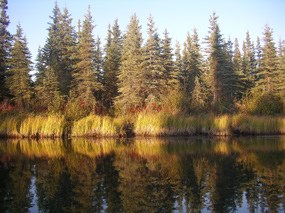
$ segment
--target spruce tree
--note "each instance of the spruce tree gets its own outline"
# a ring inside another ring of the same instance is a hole
[[[236,38],[234,42],[234,46],[233,61],[233,66],[234,72],[237,77],[237,80],[235,84],[235,91],[234,89],[235,94],[235,98],[236,100],[240,100],[245,94],[247,90],[248,84],[247,86],[247,81],[246,76],[244,73],[243,67],[243,63],[242,56],[240,51],[239,44],[237,38]]]
[[[73,53],[74,54],[76,46],[76,34],[73,26],[72,25],[72,19],[67,8],[64,8],[63,13],[60,15],[59,20],[59,32],[58,32],[61,38],[60,46],[59,51],[60,57],[58,63],[59,61],[59,66],[60,68],[58,74],[58,79],[60,86],[61,95],[62,95],[66,97],[68,96],[71,84],[72,77],[72,73],[75,62]]]
[[[36,87],[37,100],[36,104],[38,108],[42,110],[46,110],[49,112],[57,112],[62,109],[63,100],[61,94],[60,95],[59,85],[55,71],[52,67],[47,67],[45,70],[42,80],[41,84]]]
[[[148,19],[148,31],[147,29],[148,37],[146,43],[144,47],[144,52],[143,57],[144,57],[142,65],[145,73],[145,89],[144,93],[147,103],[154,102],[159,103],[163,94],[167,91],[167,88],[165,76],[165,69],[162,63],[162,58],[161,54],[162,50],[161,46],[161,42],[154,23],[152,15]]]
[[[208,58],[207,56],[207,60],[209,76],[207,80],[211,88],[213,100],[212,103],[215,111],[219,112],[230,111],[231,100],[228,100],[227,93],[229,92],[228,89],[229,84],[233,81],[232,78],[233,77],[232,70],[228,70],[229,64],[227,58],[228,51],[219,28],[218,21],[217,23],[218,18],[214,12],[210,18],[209,36],[206,37],[207,47],[206,51]]]
[[[108,34],[106,47],[106,51],[104,63],[104,77],[103,75],[104,81],[104,106],[109,110],[113,108],[114,104],[114,100],[115,98],[118,94],[118,77],[119,69],[121,64],[122,46],[122,37],[120,29],[119,30],[118,20],[115,20],[114,24],[112,28],[108,30]]]
[[[175,46],[175,54],[174,52],[175,60],[174,62],[175,66],[175,70],[176,68],[178,72],[178,76],[180,88],[183,86],[181,86],[182,78],[182,62],[181,49],[180,44],[177,40]]]
[[[9,23],[9,18],[6,12],[8,8],[8,5],[7,0],[1,0],[0,3],[1,16],[0,19],[0,101],[1,101],[8,97],[8,90],[6,86],[7,70],[8,72],[9,67],[8,63],[9,53],[10,55],[12,37],[7,28],[10,22]]]
[[[11,52],[10,66],[9,73],[7,81],[7,86],[9,89],[9,93],[12,95],[15,105],[21,109],[28,109],[31,98],[31,82],[29,73],[32,69],[31,64],[32,64],[31,59],[31,55],[29,50],[27,46],[27,41],[23,34],[22,28],[19,24],[17,27],[17,31],[13,38],[14,42],[13,41],[13,46]]]
[[[262,51],[260,65],[258,76],[258,80],[257,80],[255,89],[254,90],[255,92],[262,93],[277,94],[278,92],[278,79],[280,76],[280,72],[278,72],[278,62],[277,53],[274,41],[273,40],[272,33],[272,29],[267,25],[266,24],[264,31],[264,39],[263,37],[264,44],[262,48]]]
[[[72,19],[67,8],[64,8],[63,13],[62,13],[56,2],[53,12],[53,15],[50,17],[52,21],[49,24],[48,33],[48,37],[45,45],[42,51],[42,58],[41,62],[45,64],[46,68],[49,67],[55,71],[56,78],[59,84],[60,93],[66,100],[69,93],[72,76],[73,68],[75,63],[74,56],[76,41],[76,34],[73,26],[72,25]]]
[[[103,54],[101,46],[101,41],[99,37],[100,36],[98,36],[95,42],[95,52],[94,59],[95,73],[99,74],[98,75],[98,82],[103,85],[104,83],[104,78],[103,61]]]
[[[92,33],[94,27],[91,14],[90,6],[83,22],[82,29],[78,33],[78,40],[77,51],[75,56],[76,58],[76,62],[72,76],[73,77],[72,88],[70,95],[72,101],[76,102],[86,113],[90,112],[95,109],[96,105],[96,95],[101,89],[101,85],[99,81],[99,73],[96,73],[94,55],[95,57],[95,41]]]
[[[117,110],[123,113],[130,112],[134,112],[140,109],[144,106],[144,95],[143,97],[144,89],[144,78],[145,76],[142,70],[141,64],[142,62],[142,39],[141,26],[139,25],[139,21],[136,15],[133,15],[127,28],[127,31],[124,38],[122,56],[118,79],[119,80],[118,87],[119,94],[115,101],[115,105]]]
[[[187,36],[186,40],[184,43],[184,48],[182,54],[182,65],[181,80],[182,90],[186,96],[190,97],[193,89],[194,81],[195,77],[195,73],[193,72],[192,71],[191,67],[191,63],[192,39],[190,33],[188,33]]]
[[[243,62],[243,71],[246,77],[247,85],[247,91],[250,91],[254,86],[254,84],[256,80],[256,66],[255,51],[254,44],[251,40],[249,32],[247,32],[245,41],[243,43],[243,58],[242,56]]]
[[[164,33],[164,37],[162,41],[162,47],[161,56],[162,62],[164,69],[164,76],[167,87],[168,92],[174,90],[178,92],[179,88],[179,68],[175,66],[175,63],[173,59],[173,56],[171,44],[171,39],[167,30],[165,30]]]
[[[195,111],[203,109],[208,101],[207,88],[204,77],[205,77],[203,69],[203,59],[200,47],[198,34],[195,28],[191,36],[188,32],[187,38],[185,43],[185,47],[183,56],[183,60],[184,68],[183,66],[184,88],[184,94],[190,101],[190,108]]]
[[[279,87],[279,92],[282,97],[285,98],[285,40],[281,40],[281,38],[279,42],[278,55],[278,70],[280,74],[279,79],[279,83],[278,81]]]

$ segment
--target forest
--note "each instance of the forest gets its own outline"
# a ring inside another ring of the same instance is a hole
[[[72,18],[67,8],[60,9],[55,3],[48,25],[48,34],[44,46],[39,48],[36,63],[32,63],[27,40],[19,23],[16,33],[12,34],[8,31],[9,21],[7,0],[1,0],[0,35],[0,113],[2,120],[0,126],[0,135],[27,136],[44,135],[59,136],[72,127],[74,135],[132,135],[133,133],[147,135],[197,134],[202,133],[224,135],[235,133],[266,134],[283,134],[285,130],[283,115],[285,92],[285,40],[280,39],[277,44],[273,37],[273,29],[265,24],[263,36],[251,39],[250,33],[246,32],[244,41],[225,39],[220,29],[218,16],[214,11],[209,18],[208,35],[201,39],[195,28],[188,34],[183,44],[174,43],[167,29],[159,36],[153,16],[149,16],[147,24],[147,38],[143,38],[140,22],[136,14],[132,15],[126,30],[121,30],[118,18],[108,28],[104,43],[101,38],[93,36],[94,25],[89,7],[83,20],[78,22],[77,26],[72,26]],[[55,132],[56,124],[62,129]],[[101,128],[98,133],[96,128]]]

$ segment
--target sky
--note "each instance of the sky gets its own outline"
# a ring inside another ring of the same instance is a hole
[[[146,40],[146,33],[147,19],[151,14],[154,19],[156,27],[161,37],[164,30],[167,29],[170,34],[173,44],[177,41],[183,44],[188,32],[192,32],[193,28],[197,29],[201,43],[207,35],[208,31],[210,15],[214,12],[219,16],[218,22],[224,38],[233,40],[237,37],[241,46],[242,42],[245,38],[247,30],[254,42],[257,36],[262,37],[265,24],[268,24],[272,28],[275,41],[278,42],[280,38],[285,40],[285,26],[284,22],[285,18],[285,0],[57,0],[58,6],[63,10],[64,6],[68,9],[73,19],[73,24],[76,28],[79,19],[83,20],[89,5],[91,6],[91,11],[95,25],[94,34],[95,39],[98,35],[104,43],[106,38],[108,25],[113,23],[116,18],[118,18],[120,28],[124,33],[131,17],[135,12],[138,17],[142,26],[142,32]],[[10,20],[9,31],[15,35],[17,25],[21,24],[28,41],[28,46],[32,54],[33,61],[35,60],[39,46],[43,47],[47,38],[48,33],[47,29],[51,20],[52,13],[56,0],[8,0],[8,13]]]

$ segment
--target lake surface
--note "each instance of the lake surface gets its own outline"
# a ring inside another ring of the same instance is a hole
[[[97,140],[75,139],[71,141],[51,140],[5,140],[0,141],[0,212],[165,212],[285,212],[285,137],[252,137],[224,139],[202,137],[192,138],[152,138],[122,139],[103,139]]]

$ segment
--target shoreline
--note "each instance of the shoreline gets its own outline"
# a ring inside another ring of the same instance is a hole
[[[19,115],[0,115],[1,120],[0,125],[0,138],[31,138],[35,139],[46,138],[78,138],[82,137],[89,138],[102,138],[106,137],[125,138],[144,136],[150,137],[179,136],[223,136],[227,137],[236,136],[280,135],[285,135],[285,117],[281,116],[257,116],[241,114],[231,115],[168,115],[160,113],[154,114],[148,114],[143,113],[130,117],[115,117],[92,115],[87,116],[72,122],[68,122],[64,115],[58,114],[42,114],[37,115],[33,114]]]

